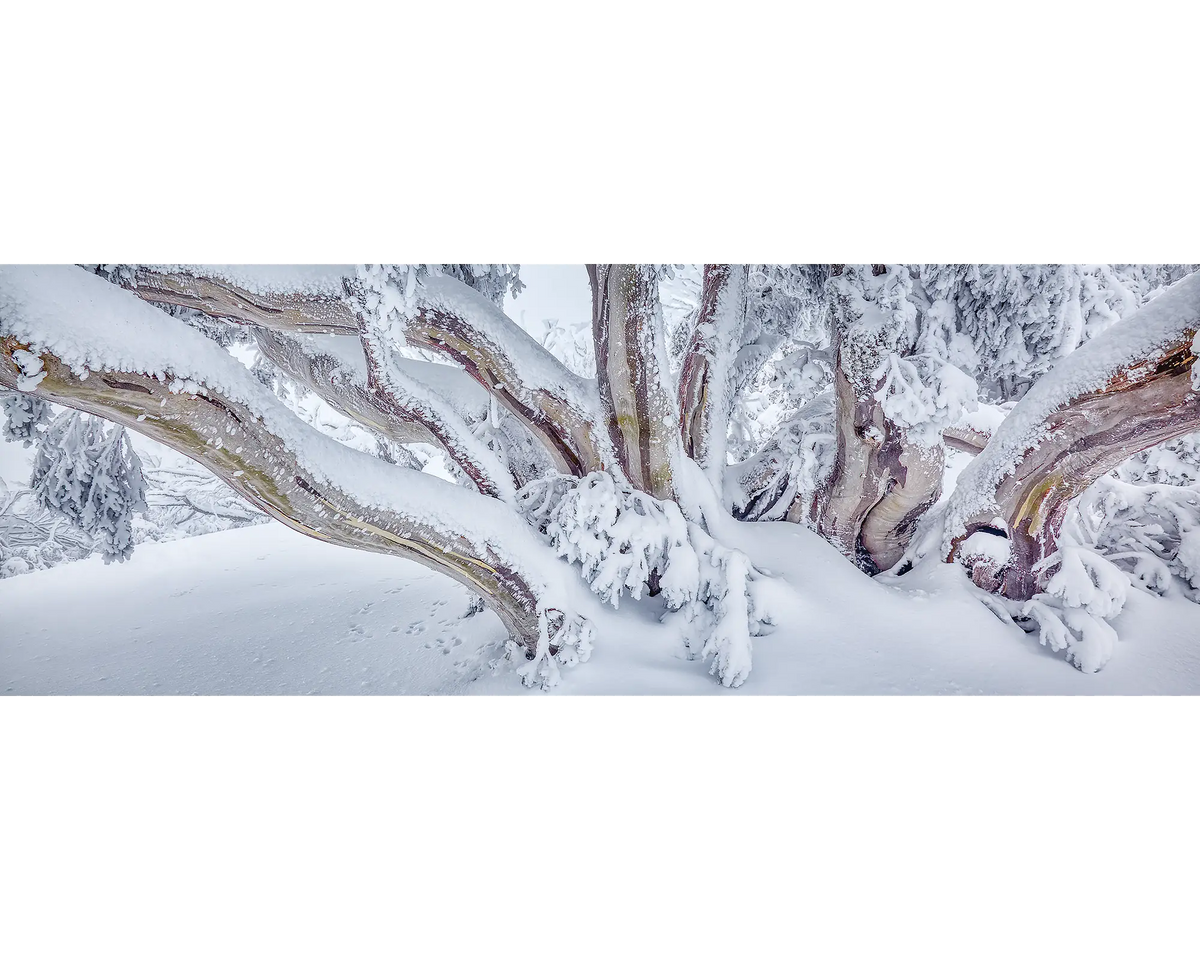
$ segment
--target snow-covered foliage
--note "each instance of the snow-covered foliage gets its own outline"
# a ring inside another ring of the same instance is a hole
[[[802,517],[808,517],[815,499],[833,468],[836,454],[835,406],[832,390],[828,389],[806,404],[772,436],[759,453],[728,469],[726,487],[736,515],[744,519],[777,520],[785,516],[793,502],[799,502]],[[752,497],[746,492],[757,491]]]
[[[134,548],[133,515],[146,509],[145,486],[140,460],[130,444],[123,428],[113,428],[106,433],[94,449],[91,481],[81,517],[81,526],[95,537],[106,562],[112,559],[126,560]]]
[[[1087,489],[1073,505],[1063,528],[1079,545],[1098,552],[1122,569],[1134,584],[1159,595],[1169,593],[1177,583],[1188,598],[1200,602],[1200,434],[1190,434],[1138,454]]]
[[[661,597],[668,613],[685,625],[684,642],[700,659],[712,658],[712,672],[727,686],[739,686],[749,674],[752,661],[751,637],[760,634],[771,619],[755,586],[760,576],[743,552],[723,546],[696,524],[686,520],[676,503],[656,499],[617,480],[608,472],[596,472],[578,480],[560,477],[537,481],[520,490],[519,501],[530,521],[548,541],[559,557],[579,566],[581,576],[598,596],[616,608],[625,594],[637,601],[646,587]]]
[[[0,391],[0,418],[4,422],[0,439],[7,441],[21,441],[26,447],[36,442],[41,431],[50,422],[50,404],[36,396],[14,391]]]
[[[140,461],[121,427],[104,428],[101,421],[78,413],[68,412],[59,416],[50,427],[35,459],[30,486],[42,507],[59,513],[90,535],[106,561],[127,559],[134,547],[133,515],[146,509],[145,490]]]
[[[95,458],[103,436],[103,425],[92,417],[69,411],[62,414],[50,425],[35,457],[30,485],[42,507],[57,511],[81,528],[93,478]]]
[[[517,297],[524,286],[519,277],[519,264],[400,264],[396,265],[361,265],[357,267],[357,276],[370,295],[380,299],[370,303],[373,308],[386,303],[382,313],[386,314],[389,309],[407,307],[414,303],[418,284],[429,277],[444,276],[458,281],[481,294],[498,307],[510,291]]]
[[[85,270],[89,270],[94,274],[123,287],[132,287],[137,285],[138,260],[76,260],[76,264]]]
[[[913,267],[931,312],[944,329],[955,362],[977,379],[981,391],[994,400],[1015,399],[1060,359],[1117,321],[1132,314],[1162,288],[1194,270],[1196,265],[1123,265],[1007,264],[1003,265],[927,264]]]
[[[689,541],[687,523],[677,504],[654,498],[615,479],[609,472],[596,472],[578,480],[560,476],[533,482],[520,490],[519,501],[530,521],[547,539],[561,558],[580,565],[582,576],[598,596],[617,608],[624,593],[638,599],[646,585],[656,583],[669,607],[677,609],[697,596],[697,557]]]

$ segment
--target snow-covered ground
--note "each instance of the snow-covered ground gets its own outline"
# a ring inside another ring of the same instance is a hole
[[[491,612],[465,618],[470,597],[458,584],[407,561],[328,546],[273,523],[173,542],[141,544],[129,562],[105,566],[98,557],[0,581],[0,691],[7,695],[60,693],[277,694],[525,693],[510,665],[501,662],[504,632]],[[1084,675],[1016,628],[1003,624],[965,592],[953,567],[941,568],[901,589],[866,579],[820,538],[791,524],[756,524],[739,545],[787,584],[779,592],[779,623],[773,633],[755,640],[753,674],[738,691],[720,687],[700,662],[690,661],[674,629],[658,623],[656,601],[645,601],[633,623],[624,604],[621,619],[603,619],[590,661],[563,673],[560,694],[1131,694],[1200,693],[1200,607],[1176,595],[1163,600],[1135,591],[1115,625],[1122,639],[1112,660],[1100,674]]]
[[[464,588],[411,562],[333,547],[272,524],[174,541],[141,543],[128,563],[105,566],[99,557],[0,580],[0,694],[82,693],[361,694],[524,693],[511,663],[504,662],[504,632],[493,614],[466,615],[471,598]],[[660,623],[661,602],[623,600],[620,618],[589,596],[598,634],[590,661],[563,673],[556,694],[1200,694],[1200,606],[1182,598],[1177,585],[1164,600],[1132,588],[1123,613],[1112,622],[1121,639],[1112,660],[1100,674],[1084,675],[1016,627],[1002,623],[971,595],[957,567],[924,567],[892,584],[866,578],[816,535],[789,523],[743,525],[725,519],[719,539],[746,552],[758,567],[775,575],[775,629],[754,641],[753,671],[741,689],[727,690],[709,675],[706,663],[690,660],[676,625]],[[523,267],[527,290],[507,306],[539,340],[555,328],[568,333],[591,324],[586,274],[577,267]],[[34,452],[17,444],[0,442],[0,479],[25,484]],[[947,496],[971,458],[953,451],[947,460]],[[224,365],[240,376],[246,371],[222,352]],[[144,452],[163,449],[139,437],[134,442]],[[352,453],[331,439],[325,444],[340,455]],[[337,436],[336,422],[321,429]]]

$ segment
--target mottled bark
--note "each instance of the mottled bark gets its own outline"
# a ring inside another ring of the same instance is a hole
[[[618,264],[592,264],[587,267],[593,295],[593,330],[602,418],[613,453],[623,473],[632,485],[661,499],[674,498],[673,464],[680,445],[678,413],[674,393],[667,383],[668,374],[656,269],[650,265]]]
[[[850,298],[833,289],[837,453],[833,471],[824,489],[811,501],[809,517],[800,515],[805,505],[799,497],[788,511],[788,519],[798,523],[806,519],[844,554],[870,573],[888,569],[899,561],[922,514],[938,499],[941,489],[944,452],[940,446],[923,447],[912,442],[901,427],[889,419],[876,395],[883,382],[874,372],[888,355],[900,348],[898,327],[880,322],[860,323],[863,318]],[[883,265],[872,265],[872,276],[882,276],[886,271]],[[841,276],[840,265],[833,265],[832,276]]]
[[[1057,550],[1062,523],[1071,501],[1094,482],[1134,454],[1175,437],[1200,430],[1200,397],[1192,387],[1191,370],[1195,358],[1191,348],[1196,326],[1187,328],[1153,356],[1132,358],[1097,389],[1083,393],[1052,412],[1042,423],[1042,439],[1017,458],[1012,472],[1003,477],[993,494],[1000,513],[990,509],[976,514],[966,524],[966,529],[952,539],[946,560],[954,560],[964,540],[978,530],[1006,534],[1011,542],[1009,562],[999,583],[999,592],[1013,599],[1026,600],[1039,591],[1054,570],[1052,565],[1037,566]],[[998,530],[997,518],[1008,528]],[[1137,323],[1136,315],[1123,323]]]
[[[410,344],[442,354],[461,366],[539,439],[549,452],[558,471],[580,477],[600,466],[602,458],[591,417],[579,408],[574,398],[526,374],[507,350],[467,318],[434,306],[420,306],[406,326],[406,336]],[[513,324],[513,335],[528,339],[528,335]],[[538,345],[533,344],[557,365],[562,366]]]
[[[810,519],[822,535],[871,574],[888,569],[899,561],[922,514],[936,501],[941,492],[943,453],[940,447],[924,447],[909,443],[903,430],[885,416],[880,402],[873,397],[879,383],[856,387],[839,362],[835,372],[835,392],[837,399],[837,452],[833,472],[824,489],[812,502]],[[806,519],[797,513],[801,506],[799,499],[789,511],[788,519],[798,523]]]
[[[559,379],[538,377],[536,372],[523,368],[517,356],[480,326],[437,301],[425,303],[418,297],[413,316],[405,330],[409,344],[442,354],[459,365],[540,440],[561,472],[579,476],[599,467],[602,459],[588,411],[581,410],[571,392],[560,388],[561,382],[579,380],[489,301],[459,282],[445,277],[479,301],[472,306],[490,312],[493,323],[503,328],[507,338],[529,341],[522,347],[537,354],[542,367],[554,370]],[[357,282],[347,278],[345,296],[316,295],[287,292],[271,294],[244,289],[227,279],[138,267],[125,285],[145,301],[190,307],[211,316],[289,333],[328,333],[359,336],[360,328],[353,295],[359,290]]]
[[[289,332],[357,335],[357,326],[353,312],[340,296],[307,294],[283,291],[277,292],[250,291],[218,276],[199,276],[181,272],[168,272],[140,265],[133,269],[131,278],[121,284],[148,302],[188,307],[213,317]]]
[[[502,621],[512,637],[533,651],[538,640],[538,604],[531,585],[515,571],[517,566],[498,544],[480,553],[466,538],[429,525],[418,516],[398,513],[361,503],[354,494],[319,480],[301,464],[282,438],[274,434],[244,405],[209,388],[203,393],[172,392],[164,381],[133,372],[94,370],[83,380],[57,358],[43,351],[40,356],[46,373],[35,392],[38,396],[113,421],[158,441],[208,468],[242,497],[295,530],[322,541],[383,554],[405,557],[449,576],[480,594]],[[12,336],[0,338],[0,386],[14,390],[20,373],[12,352],[28,348]]]

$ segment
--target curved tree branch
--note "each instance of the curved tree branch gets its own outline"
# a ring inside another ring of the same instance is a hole
[[[23,390],[117,422],[167,445],[207,467],[250,502],[295,529],[324,541],[370,551],[407,557],[446,574],[483,595],[514,637],[532,650],[539,637],[539,616],[560,586],[544,546],[510,508],[437,479],[385,463],[337,443],[300,421],[228,353],[195,331],[81,270],[69,268],[5,268],[0,271],[0,386]]]
[[[543,443],[561,472],[579,477],[601,466],[605,455],[601,438],[596,435],[595,383],[576,376],[484,296],[451,277],[432,275],[423,278],[418,285],[416,308],[404,327],[408,343],[443,354],[459,364]]]
[[[415,309],[405,326],[406,339],[411,345],[443,354],[461,367],[544,444],[559,471],[579,476],[599,467],[603,457],[592,428],[595,421],[594,384],[574,375],[487,298],[452,276],[428,275],[420,281]],[[353,269],[334,269],[308,277],[249,278],[252,268],[225,270],[209,267],[152,267],[140,265],[113,277],[146,301],[190,307],[214,317],[285,332],[360,335],[360,319],[351,294],[362,292]]]
[[[1200,326],[1200,274],[1194,274],[1165,291],[1134,315],[1108,329],[1066,357],[1032,387],[996,431],[985,448],[963,472],[948,502],[943,546],[945,560],[955,560],[964,541],[978,531],[1007,536],[1011,540],[1008,564],[998,588],[1012,599],[1029,599],[1050,575],[1061,525],[1071,500],[1134,453],[1200,428],[1200,397],[1193,386],[1194,341]]]
[[[343,299],[341,287],[343,279],[353,276],[353,271],[332,271],[309,280],[280,278],[273,283],[251,284],[246,280],[247,268],[224,272],[217,268],[196,266],[174,267],[136,265],[113,278],[145,301],[191,308],[210,316],[287,332],[358,335],[355,317]]]

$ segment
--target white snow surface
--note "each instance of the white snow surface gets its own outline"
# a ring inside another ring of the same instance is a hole
[[[142,544],[126,564],[106,566],[97,558],[0,581],[0,693],[6,694],[363,694],[543,694],[523,688],[510,663],[488,666],[503,655],[503,628],[490,612],[463,619],[471,595],[455,583],[406,560],[328,546],[273,523],[179,541]],[[739,689],[725,688],[709,675],[707,663],[689,659],[677,631],[657,621],[662,609],[652,599],[595,614],[598,634],[590,661],[563,671],[558,694],[1200,694],[1200,608],[1175,592],[1162,600],[1132,588],[1124,610],[1113,623],[1121,638],[1105,670],[1085,675],[1014,626],[1003,624],[972,596],[955,564],[916,570],[893,586],[866,578],[816,535],[792,523],[741,525],[731,520],[720,535],[783,580],[771,601],[779,627],[755,640],[753,673]]]

